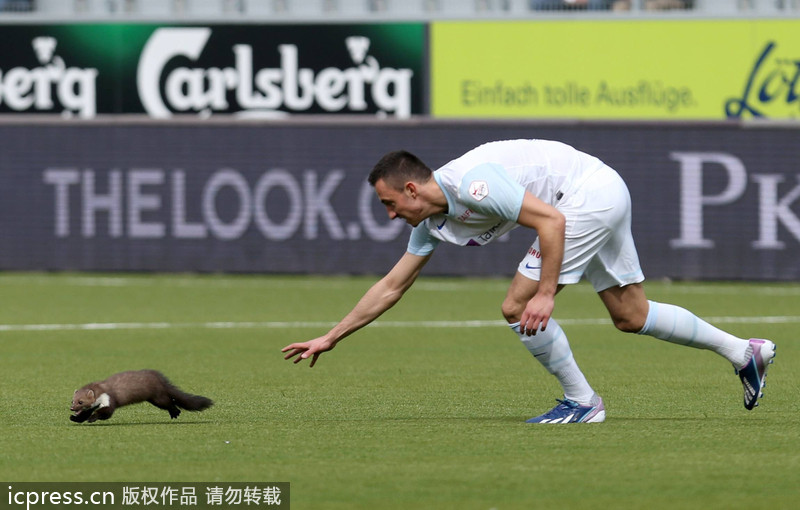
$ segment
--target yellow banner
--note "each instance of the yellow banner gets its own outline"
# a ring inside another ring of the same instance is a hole
[[[800,119],[800,19],[786,20],[616,20],[496,22],[436,22],[431,25],[431,112],[434,117],[620,119],[702,119],[749,118]]]

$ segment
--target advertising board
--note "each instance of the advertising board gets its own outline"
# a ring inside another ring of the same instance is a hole
[[[300,114],[365,114],[403,118],[423,111],[423,61],[425,25],[417,23],[403,24],[281,25],[228,25],[172,26],[137,24],[0,25],[5,49],[0,55],[0,113],[59,114],[67,117],[92,118],[99,114],[135,113],[163,119],[178,115],[208,116],[226,114],[242,117],[281,117]]]
[[[436,22],[431,25],[431,115],[442,118],[539,118],[661,120],[709,120],[761,118],[780,119],[800,119],[800,19],[730,20],[599,20],[488,22]]]
[[[111,123],[0,125],[0,270],[164,271],[379,274],[389,269],[405,250],[410,227],[401,220],[391,222],[365,178],[373,166],[388,150],[412,150],[434,169],[485,141],[514,138],[558,139],[597,156],[619,171],[632,191],[633,229],[645,274],[651,278],[797,280],[800,276],[800,129],[746,129],[736,126],[621,125],[541,126],[488,123],[483,124],[374,122],[329,124]],[[441,245],[425,269],[426,274],[511,276],[533,240],[535,232],[520,227],[487,246],[476,248]]]

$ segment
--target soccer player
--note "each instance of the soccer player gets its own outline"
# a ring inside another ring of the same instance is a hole
[[[631,231],[631,199],[626,185],[617,172],[598,159],[560,142],[540,140],[510,140],[483,144],[433,172],[417,157],[403,150],[386,154],[375,166],[368,178],[391,219],[401,218],[414,227],[406,251],[392,269],[366,292],[351,311],[324,336],[284,346],[285,359],[295,358],[294,363],[310,358],[313,367],[321,354],[334,348],[342,339],[376,319],[398,301],[415,280],[441,240],[465,246],[483,246],[518,226],[534,229],[538,235],[519,264],[502,305],[502,314],[525,346],[562,386],[564,396],[552,410],[526,421],[533,423],[595,423],[605,421],[604,400],[593,390],[576,363],[565,334],[553,316],[556,295],[565,285],[574,284],[584,277],[593,285],[618,330],[652,336],[672,343],[714,351],[732,363],[743,384],[745,409],[757,406],[767,369],[775,354],[775,343],[765,339],[741,339],[717,328],[678,306],[647,300],[642,284],[644,279]]]

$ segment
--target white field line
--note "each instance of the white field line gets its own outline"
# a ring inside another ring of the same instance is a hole
[[[328,279],[313,277],[307,279],[297,278],[278,279],[248,278],[243,276],[239,278],[191,277],[148,278],[144,277],[109,276],[67,276],[54,279],[46,274],[1,274],[0,285],[68,285],[80,287],[160,287],[241,288],[262,288],[271,290],[277,288],[308,288],[335,289],[349,287],[351,284],[346,277]],[[686,285],[679,283],[661,285],[658,280],[653,280],[660,293],[681,294],[794,296],[800,296],[800,285],[792,284],[743,284],[743,287],[734,283],[730,285],[706,285],[694,283]],[[469,279],[462,281],[456,278],[447,281],[443,280],[432,281],[418,280],[413,288],[419,291],[437,292],[462,290],[489,289],[503,291],[509,286],[510,278],[488,279],[476,282]],[[585,281],[578,285],[574,285],[567,291],[593,293],[593,289]],[[649,282],[645,282],[646,290]]]
[[[267,329],[329,328],[335,325],[335,322],[272,321],[258,322],[243,321],[239,322],[221,322],[133,322],[111,323],[53,324],[0,324],[0,332],[41,331],[96,331],[119,330],[176,329]],[[507,326],[504,320],[465,320],[463,321],[378,321],[368,326],[382,328],[433,328],[496,327]],[[731,316],[725,317],[705,317],[709,323],[742,324],[791,324],[800,323],[800,316],[772,316],[750,317]],[[611,321],[606,318],[564,318],[558,320],[559,324],[567,326],[610,325]]]

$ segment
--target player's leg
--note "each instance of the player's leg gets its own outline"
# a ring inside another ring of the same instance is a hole
[[[714,351],[732,362],[744,386],[744,404],[747,409],[753,408],[761,394],[767,367],[774,356],[774,344],[768,340],[739,338],[715,327],[685,309],[669,304],[648,301],[641,283],[644,279],[631,231],[631,205],[628,190],[621,178],[609,174],[601,177],[594,184],[595,192],[586,196],[599,197],[591,202],[608,227],[607,236],[588,264],[584,274],[598,292],[616,327],[623,331],[645,334],[674,343]],[[610,206],[604,211],[597,205],[605,200]]]
[[[673,343],[712,351],[726,358],[734,367],[741,378],[745,393],[744,404],[747,409],[755,408],[763,386],[768,364],[772,363],[775,353],[775,344],[768,340],[739,338],[710,324],[686,309],[670,304],[647,300],[643,289],[640,283],[623,287],[612,287],[599,293],[616,326],[621,330],[650,336]]]
[[[530,336],[521,332],[519,321],[526,304],[535,294],[538,288],[538,281],[529,278],[518,272],[512,281],[502,307],[503,313],[509,325],[532,355],[557,379],[563,389],[565,399],[549,413],[533,419],[538,422],[545,420],[555,423],[559,420],[574,421],[597,422],[603,421],[605,414],[601,399],[591,387],[575,361],[567,337],[555,319],[551,318],[546,329]]]
[[[633,284],[622,287],[616,286],[599,292],[599,296],[605,305],[616,327],[622,331],[649,335],[672,343],[710,350],[719,354],[736,366],[742,366],[747,361],[746,354],[748,341],[734,336],[713,326],[686,309],[674,305],[647,300],[642,284]]]
[[[620,214],[610,236],[587,267],[585,274],[596,290],[609,312],[616,327],[623,331],[649,335],[672,343],[710,350],[719,354],[731,362],[740,376],[745,392],[745,407],[752,410],[761,394],[767,366],[774,356],[774,343],[758,339],[742,339],[713,326],[686,309],[670,304],[648,301],[641,283],[643,277],[630,228],[630,212],[624,196],[620,194],[618,210],[626,214]]]

